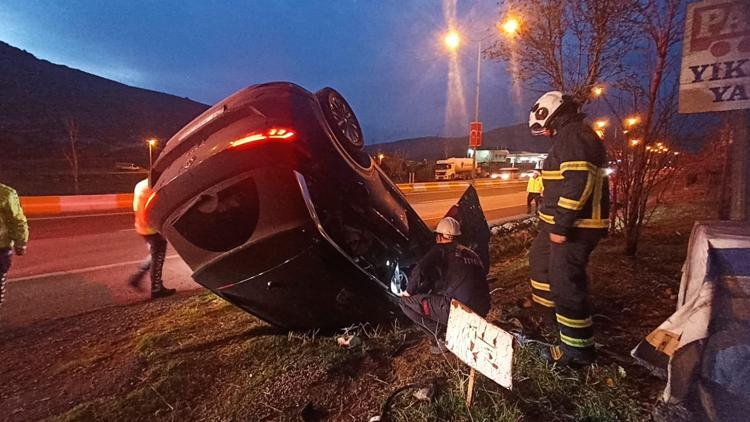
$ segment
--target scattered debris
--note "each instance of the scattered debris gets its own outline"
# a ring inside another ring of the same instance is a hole
[[[429,385],[418,390],[413,393],[414,398],[420,401],[430,401],[434,396],[436,392],[436,383],[430,383]]]
[[[352,335],[345,335],[337,337],[337,342],[340,347],[349,348],[360,346],[363,343],[360,337]]]

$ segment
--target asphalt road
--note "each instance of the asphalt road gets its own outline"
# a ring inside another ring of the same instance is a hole
[[[111,305],[125,304],[148,299],[148,279],[143,283],[144,291],[138,292],[126,286],[126,280],[147,253],[144,243],[132,227],[132,215],[126,213],[30,219],[31,238],[27,255],[14,258],[6,290],[6,300],[0,312],[0,326],[21,326],[45,319],[65,317]],[[488,221],[525,213],[525,183],[510,183],[500,187],[488,187],[477,189]],[[460,197],[464,189],[410,193],[406,196],[415,209],[428,224],[434,225]],[[191,271],[170,247],[164,270],[165,285],[183,291],[200,288],[190,277]]]

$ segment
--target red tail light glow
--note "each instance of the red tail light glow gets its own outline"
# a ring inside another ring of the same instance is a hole
[[[271,128],[264,131],[251,133],[239,139],[230,142],[230,147],[235,148],[244,145],[265,140],[282,140],[291,141],[296,138],[296,134],[293,130],[285,128]]]
[[[153,201],[156,197],[156,193],[154,192],[152,192],[147,199],[144,206],[144,211],[148,211],[153,204]]]

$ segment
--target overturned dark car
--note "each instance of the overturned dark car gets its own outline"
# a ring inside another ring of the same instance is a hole
[[[247,87],[213,106],[170,139],[151,172],[154,193],[147,204],[150,222],[159,229],[193,271],[193,279],[219,296],[272,324],[290,329],[331,328],[358,322],[382,319],[391,316],[409,270],[433,245],[434,236],[397,188],[365,152],[363,136],[356,117],[342,95],[327,87],[314,94],[292,83],[278,82]],[[471,187],[453,213],[459,215],[469,242],[485,246],[490,235],[475,192]]]

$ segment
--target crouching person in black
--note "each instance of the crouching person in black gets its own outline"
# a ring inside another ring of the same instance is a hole
[[[407,317],[427,331],[433,344],[430,350],[434,353],[440,353],[450,310],[450,301],[455,299],[467,306],[482,317],[486,316],[490,308],[489,288],[485,278],[486,272],[478,255],[472,250],[456,242],[455,238],[461,234],[460,222],[451,217],[444,217],[436,228],[436,244],[413,269],[405,291],[402,296],[400,306]]]

